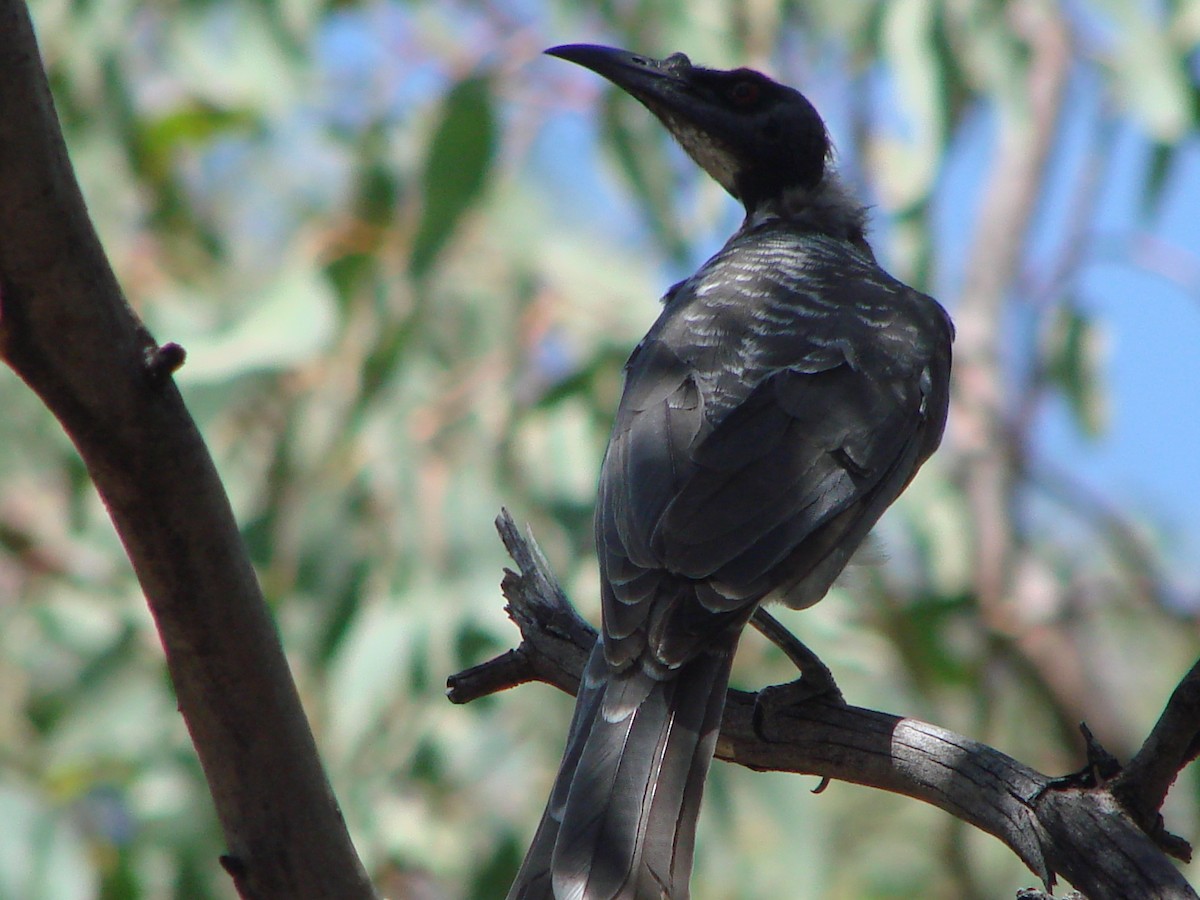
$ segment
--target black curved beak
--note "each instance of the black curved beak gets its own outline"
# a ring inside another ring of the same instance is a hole
[[[694,160],[731,194],[741,199],[736,177],[744,166],[738,155],[742,137],[743,122],[723,107],[718,96],[704,87],[702,76],[716,74],[692,65],[687,56],[679,52],[660,60],[615,48],[582,44],[552,47],[546,53],[592,70],[625,91],[653,113]]]
[[[549,48],[545,53],[585,67],[599,74],[641,101],[666,101],[686,85],[686,73],[691,70],[691,63],[680,53],[663,60],[659,60],[616,48],[585,44],[571,44]]]

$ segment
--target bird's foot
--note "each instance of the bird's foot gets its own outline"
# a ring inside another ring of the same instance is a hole
[[[788,683],[768,686],[761,689],[756,693],[753,715],[753,725],[756,735],[762,740],[770,742],[777,739],[777,730],[771,727],[774,720],[781,714],[785,714],[790,709],[815,700],[843,706],[845,702],[840,690],[832,678],[813,677],[807,671],[800,678]]]
[[[787,685],[771,687],[763,690],[793,689],[799,693],[802,684],[804,696],[792,701],[797,702],[825,695],[838,703],[844,704],[844,698],[831,671],[818,656],[774,617],[760,607],[754,613],[750,621],[757,630],[783,651],[801,673],[801,678]]]

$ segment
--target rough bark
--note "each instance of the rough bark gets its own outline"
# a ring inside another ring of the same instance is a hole
[[[1084,772],[1064,778],[1049,777],[982,743],[925,722],[848,705],[826,694],[773,710],[764,718],[758,695],[730,690],[716,756],[758,770],[786,771],[852,782],[923,800],[1002,840],[1051,889],[1060,875],[1093,900],[1127,900],[1132,897],[1180,900],[1197,896],[1167,855],[1187,856],[1187,844],[1165,832],[1156,814],[1170,780],[1194,753],[1197,718],[1191,714],[1195,679],[1190,672],[1138,757],[1125,773],[1107,771],[1109,761],[1097,747]],[[531,680],[544,681],[572,694],[597,633],[574,612],[532,540],[523,537],[505,511],[496,524],[521,573],[506,572],[503,584],[509,613],[522,631],[519,648],[448,679],[448,697],[460,704]]]
[[[26,6],[21,0],[0,1],[0,356],[41,397],[75,444],[127,550],[161,637],[178,703],[205,772],[229,849],[222,862],[244,898],[371,897],[375,896],[353,848],[320,761],[276,632],[213,462],[170,377],[184,357],[178,345],[158,346],[128,307],[92,226],[67,154]]]

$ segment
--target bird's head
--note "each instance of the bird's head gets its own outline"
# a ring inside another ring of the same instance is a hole
[[[581,44],[554,47],[545,52],[593,70],[629,93],[654,113],[686,151],[709,174],[752,213],[762,204],[779,199],[794,189],[816,190],[824,176],[830,145],[825,125],[810,102],[799,92],[750,69],[716,70],[694,66],[682,52],[659,60],[608,47]]]

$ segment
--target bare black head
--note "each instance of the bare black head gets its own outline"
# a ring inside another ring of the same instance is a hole
[[[716,70],[695,66],[680,52],[660,61],[614,48],[591,45],[565,45],[546,50],[548,54],[582,65],[611,80],[653,112],[697,163],[752,213],[764,203],[777,200],[796,188],[814,190],[823,179],[830,146],[825,125],[812,105],[801,93],[750,69]]]

